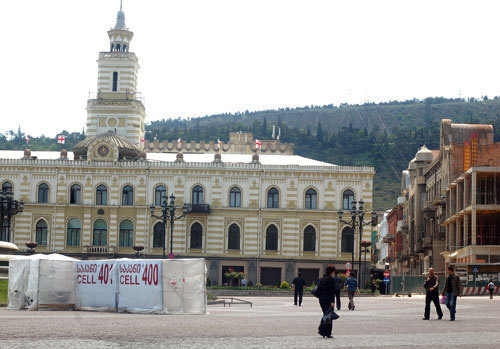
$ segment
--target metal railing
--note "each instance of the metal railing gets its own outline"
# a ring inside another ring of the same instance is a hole
[[[115,247],[113,246],[84,246],[82,252],[89,254],[113,254],[115,251]]]
[[[208,305],[223,304],[225,308],[226,304],[230,307],[233,304],[241,304],[253,306],[253,302],[243,300],[238,298],[230,297],[217,297],[217,299],[212,301],[208,301],[207,303]]]

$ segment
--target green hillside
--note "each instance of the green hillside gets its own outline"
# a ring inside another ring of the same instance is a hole
[[[486,123],[493,124],[495,128],[495,139],[500,141],[500,98],[489,99],[485,97],[480,100],[470,99],[466,101],[461,99],[429,98],[422,100],[416,100],[375,104],[329,106],[313,106],[301,108],[272,110],[207,116],[185,120],[178,118],[151,122],[146,128],[147,133],[146,138],[151,141],[156,137],[160,140],[175,140],[180,137],[187,141],[228,141],[229,133],[237,131],[252,132],[255,138],[270,139],[273,125],[281,131],[281,141],[295,143],[295,154],[341,165],[367,165],[374,166],[377,173],[374,182],[374,203],[377,211],[393,207],[400,190],[401,171],[406,168],[420,146],[424,144],[431,149],[438,149],[441,118],[449,118],[458,123]],[[35,150],[58,150],[55,138],[30,136],[30,149]],[[25,147],[24,134],[20,130],[12,133],[13,139],[8,142],[4,135],[0,135],[0,149],[21,149]],[[69,134],[63,131],[67,138],[66,149],[71,150],[74,144],[85,137],[80,133]]]

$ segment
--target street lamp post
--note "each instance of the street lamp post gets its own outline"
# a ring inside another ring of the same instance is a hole
[[[361,241],[361,247],[363,247],[363,249],[364,250],[360,251],[364,253],[364,261],[363,265],[366,266],[366,255],[370,250],[367,248],[371,246],[371,242],[369,241]],[[363,282],[366,282],[364,279]]]
[[[167,203],[167,196],[162,196],[161,212],[161,216],[155,215],[155,206],[151,204],[150,209],[151,217],[153,217],[162,220],[164,227],[165,233],[168,220],[170,223],[170,254],[174,253],[173,252],[173,239],[174,221],[183,218],[189,211],[191,205],[185,204],[182,206],[175,206],[175,197],[172,193],[169,198],[170,201]],[[165,259],[165,251],[166,247],[165,240],[166,240],[164,235],[162,240],[163,246],[163,259]],[[175,214],[175,210],[178,208],[183,208],[183,213],[177,217]]]
[[[355,242],[356,227],[358,227],[359,233],[359,251],[358,255],[359,259],[357,277],[358,283],[358,287],[361,287],[361,276],[360,278],[361,270],[361,242],[363,227],[367,225],[371,225],[373,226],[377,225],[377,216],[375,211],[371,211],[371,220],[366,222],[363,220],[364,218],[365,211],[363,210],[364,206],[364,202],[361,198],[358,204],[355,200],[352,201],[351,214],[351,220],[347,221],[342,219],[343,211],[341,210],[338,211],[339,221],[348,225],[351,225],[353,232],[353,238],[352,261],[352,267],[354,270],[354,256],[355,246],[354,242]]]
[[[10,242],[11,234],[11,220],[13,216],[17,214],[22,212],[24,208],[24,201],[18,201],[13,199],[13,194],[11,190],[2,190],[0,193],[0,225],[3,229],[4,225],[4,222],[7,222],[7,232],[2,231],[0,235],[0,241],[5,241]]]

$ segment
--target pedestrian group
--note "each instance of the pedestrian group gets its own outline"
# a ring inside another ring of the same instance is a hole
[[[343,288],[347,293],[349,301],[348,306],[349,310],[354,311],[355,307],[354,300],[354,295],[360,292],[358,283],[353,272],[348,273],[348,277],[344,284],[333,265],[328,265],[325,274],[312,290],[312,294],[318,298],[323,314],[318,330],[318,334],[324,338],[332,338],[333,321],[339,317],[334,310],[341,310],[340,292]],[[463,289],[461,281],[459,276],[455,274],[454,268],[451,265],[448,269],[448,275],[444,283],[444,288],[440,298],[439,290],[440,284],[433,268],[429,268],[427,277],[423,286],[425,290],[425,307],[423,320],[430,320],[431,303],[433,303],[436,310],[438,321],[442,319],[444,314],[441,308],[441,304],[445,305],[449,311],[450,317],[450,321],[455,321],[456,312],[457,298],[462,296]],[[294,293],[294,305],[302,306],[303,293],[306,283],[299,271],[297,278],[293,279]],[[496,287],[492,279],[486,287],[490,295],[490,299],[493,299],[493,294]],[[376,280],[373,280],[371,286],[372,295],[375,295],[376,285]]]

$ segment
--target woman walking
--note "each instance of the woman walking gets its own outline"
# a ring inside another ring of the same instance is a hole
[[[328,265],[326,269],[325,275],[319,281],[318,289],[320,293],[319,298],[319,303],[323,312],[323,316],[327,313],[330,308],[333,310],[335,305],[335,285],[333,277],[335,272],[335,267],[332,265]],[[319,335],[328,338],[333,338],[332,333],[332,322],[326,323],[321,322],[318,331]]]

